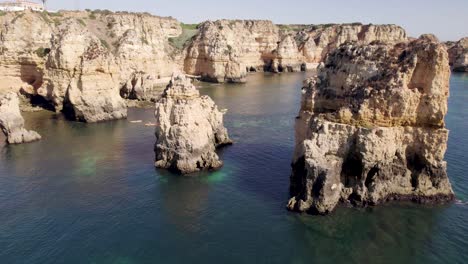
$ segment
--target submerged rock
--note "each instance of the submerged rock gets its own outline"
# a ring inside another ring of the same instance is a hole
[[[199,92],[191,82],[184,74],[175,74],[172,78],[170,83],[165,90],[161,99],[157,100],[155,114],[157,123],[156,130],[156,141],[155,148],[156,158],[155,167],[169,169],[182,174],[187,174],[203,170],[220,168],[223,164],[216,153],[216,148],[227,144],[231,144],[227,131],[223,124],[223,113],[220,112],[211,98],[207,96],[200,96]]]
[[[26,143],[42,139],[41,137],[37,132],[24,129],[24,120],[21,114],[19,106],[19,101],[18,97],[16,93],[11,92],[0,96],[0,127],[6,136],[8,144],[15,144]]]
[[[322,214],[330,213],[340,203],[349,203],[357,206],[374,205],[390,200],[437,201],[453,200],[454,196],[447,174],[444,156],[447,148],[448,132],[444,124],[449,93],[449,81],[450,71],[447,52],[444,46],[431,38],[425,36],[417,40],[394,45],[375,43],[369,45],[345,44],[330,54],[316,76],[306,81],[299,115],[296,124],[296,142],[291,180],[291,199],[288,205],[289,210]]]

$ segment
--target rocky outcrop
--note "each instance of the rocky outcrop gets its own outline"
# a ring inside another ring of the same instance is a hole
[[[450,63],[454,72],[468,72],[468,37],[464,38],[463,38],[457,42],[449,43],[447,43],[449,55]]]
[[[175,74],[172,78],[170,83],[165,90],[162,98],[157,101],[155,114],[157,123],[156,132],[156,142],[155,147],[156,159],[155,163],[156,167],[168,169],[183,174],[187,174],[208,169],[215,169],[221,167],[222,163],[216,153],[216,148],[227,144],[231,144],[227,131],[223,124],[223,113],[220,112],[214,102],[207,96],[200,96],[199,92],[187,78],[182,74]]]
[[[120,97],[117,77],[113,73],[117,72],[116,65],[108,50],[97,37],[93,35],[77,22],[72,20],[61,25],[59,33],[53,36],[51,50],[46,66],[48,73],[44,92],[51,91],[54,96],[50,98],[54,103],[56,109],[63,107],[64,113],[71,119],[88,122],[94,122],[124,118],[128,115],[125,101]],[[37,91],[41,93],[42,87]]]
[[[277,27],[270,21],[264,21],[220,20],[214,22],[210,21],[202,23],[198,28],[199,32],[194,38],[187,48],[184,69],[187,73],[195,75],[201,75],[204,80],[216,82],[245,82],[247,70],[257,71],[258,70],[263,70],[264,65],[273,60],[273,50],[276,49],[279,38],[279,32]]]
[[[34,100],[39,100],[48,108],[58,111],[63,111],[72,119],[89,122],[96,122],[126,117],[126,105],[123,99],[156,100],[160,96],[172,73],[183,67],[178,52],[169,43],[169,38],[179,35],[181,31],[180,23],[174,19],[157,17],[148,14],[116,13],[105,11],[81,12],[64,12],[54,13],[25,11],[8,13],[1,17],[0,40],[0,72],[4,77],[0,82],[0,90],[6,91],[20,92]]]
[[[19,100],[17,94],[10,92],[0,96],[0,127],[7,138],[7,142],[10,144],[15,144],[26,143],[42,139],[41,137],[37,132],[24,129],[24,120],[21,114],[19,106]]]
[[[369,44],[373,42],[381,42],[391,44],[407,41],[407,36],[405,30],[399,26],[393,25],[363,25],[359,23],[349,24],[338,25],[340,24],[322,25],[310,26],[297,33],[296,39],[300,42],[299,47],[301,52],[305,58],[304,62],[309,63],[318,63],[323,62],[328,54],[332,52],[344,43],[349,42],[356,42],[362,44]]]
[[[340,203],[347,203],[359,206],[378,204],[389,200],[444,201],[453,199],[454,195],[447,175],[444,155],[447,148],[448,132],[444,125],[444,118],[447,111],[447,99],[449,95],[449,81],[450,71],[447,52],[444,46],[429,36],[424,36],[419,39],[394,45],[375,43],[368,45],[345,43],[328,55],[324,66],[319,68],[317,76],[307,80],[303,89],[301,108],[296,124],[296,143],[291,180],[291,199],[288,205],[289,210],[322,214],[330,213]]]
[[[363,25],[359,24],[339,25],[274,25],[271,21],[255,20],[220,20],[215,22],[209,21],[198,26],[199,32],[187,47],[184,69],[188,74],[201,75],[204,80],[218,82],[244,82],[247,72],[254,71],[290,72],[313,69],[324,60],[325,56],[343,43],[350,41],[356,41],[363,44],[379,41],[393,44],[407,40],[405,31],[400,27],[392,25]]]

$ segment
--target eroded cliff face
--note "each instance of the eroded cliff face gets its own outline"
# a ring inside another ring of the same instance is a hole
[[[231,20],[207,21],[192,29],[174,19],[142,14],[103,11],[50,13],[25,11],[21,12],[9,12],[0,17],[0,74],[0,91],[20,92],[35,103],[52,110],[65,112],[70,119],[88,122],[96,122],[126,117],[127,106],[124,99],[156,101],[161,95],[173,72],[184,70],[189,74],[202,76],[202,80],[216,82],[244,82],[248,71],[290,72],[315,68],[327,54],[346,41],[357,41],[363,43],[378,41],[392,43],[406,40],[406,34],[401,28],[394,26],[335,25],[321,26],[276,26],[271,21]]]
[[[224,126],[223,121],[223,113],[219,111],[217,107],[211,98],[207,96],[200,96],[199,92],[191,82],[184,74],[178,73],[173,76],[171,81],[165,90],[163,96],[157,101],[155,115],[157,123],[156,130],[156,142],[155,147],[156,159],[155,163],[156,167],[168,169],[183,174],[188,174],[204,170],[216,169],[222,166],[222,162],[216,152],[216,148],[228,144],[232,143]]]
[[[323,214],[330,213],[340,203],[348,203],[359,206],[377,204],[394,199],[407,199],[421,202],[428,201],[445,201],[453,199],[453,193],[446,171],[444,156],[447,146],[448,132],[444,125],[444,119],[447,109],[450,70],[446,48],[430,36],[424,36],[419,39],[405,43],[393,44],[372,43],[368,45],[349,43],[341,45],[326,58],[325,65],[319,68],[317,76],[307,80],[303,89],[301,108],[296,124],[296,143],[291,180],[291,199],[288,205],[290,210]]]
[[[467,38],[463,38],[457,42],[450,43],[446,43],[448,47],[449,56],[450,62],[451,67],[452,65],[452,70],[456,72],[468,72],[468,36]]]
[[[199,32],[187,47],[184,69],[188,74],[201,75],[204,80],[218,82],[245,82],[247,70],[263,70],[264,66],[273,59],[273,50],[276,49],[279,38],[279,30],[271,21],[229,20],[219,20],[214,22],[210,21],[200,24],[198,28]]]
[[[19,106],[19,99],[17,94],[13,92],[8,92],[8,93],[0,95],[0,128],[3,132],[7,138],[7,142],[10,144],[14,144],[27,143],[41,139],[41,136],[37,132],[25,129],[24,124],[24,120],[21,114]]]
[[[392,44],[405,41],[407,39],[405,31],[400,27],[392,25],[363,25],[359,24],[341,25],[324,25],[320,26],[304,25],[274,25],[271,21],[255,20],[220,20],[215,22],[209,21],[198,26],[199,32],[193,39],[186,48],[186,55],[184,69],[188,74],[201,75],[204,80],[218,82],[245,82],[246,72],[253,71],[290,72],[311,69],[315,69],[318,64],[324,60],[325,56],[343,43],[349,41],[354,41],[364,44],[379,41]]]
[[[168,39],[181,33],[180,24],[175,19],[158,17],[147,14],[139,14],[102,12],[70,12],[48,13],[26,11],[9,13],[1,17],[0,62],[0,71],[4,77],[0,81],[0,90],[6,91],[20,92],[41,103],[46,107],[58,111],[64,110],[67,115],[73,119],[89,122],[96,122],[126,117],[126,105],[123,98],[155,100],[160,96],[172,73],[182,67],[181,58],[176,58],[178,53],[169,43]]]

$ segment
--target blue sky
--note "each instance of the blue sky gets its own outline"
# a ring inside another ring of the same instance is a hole
[[[185,23],[195,23],[207,20],[213,20],[221,18],[236,19],[268,19],[278,23],[294,23],[309,24],[355,22],[372,23],[377,24],[388,23],[397,24],[403,26],[411,36],[418,36],[424,33],[433,33],[443,40],[456,40],[468,35],[468,0],[327,0],[233,0],[227,1],[217,0],[114,0],[110,1],[84,0],[48,0],[48,8],[53,10],[64,9],[101,9],[135,11],[143,11],[162,16],[172,16]]]

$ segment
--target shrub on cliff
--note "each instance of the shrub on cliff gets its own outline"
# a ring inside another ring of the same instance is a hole
[[[35,50],[35,54],[40,57],[43,58],[47,56],[50,52],[51,51],[50,48],[42,48],[42,47]]]

